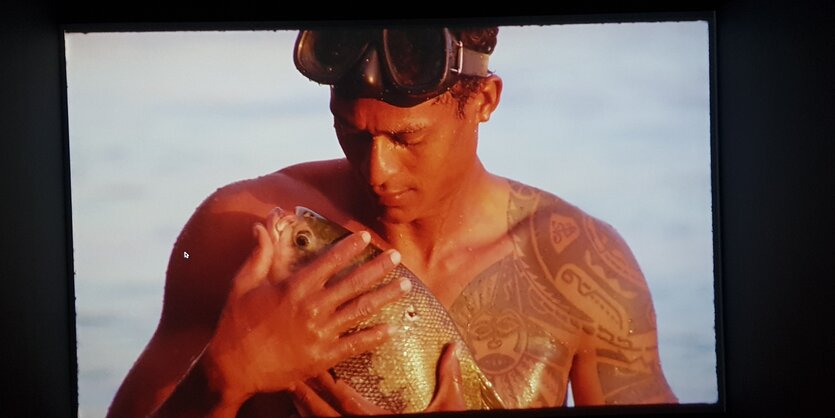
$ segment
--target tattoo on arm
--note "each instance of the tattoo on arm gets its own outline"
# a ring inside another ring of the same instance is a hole
[[[555,197],[529,187],[516,184],[512,190],[508,213],[509,225],[516,225],[511,233],[516,247],[515,255],[526,268],[527,283],[551,304],[547,306],[552,314],[567,316],[568,322],[594,339],[598,378],[607,403],[636,403],[656,399],[660,401],[674,399],[661,370],[658,354],[655,315],[649,290],[638,264],[625,242],[611,226],[593,218]]]
[[[650,400],[664,401],[663,397],[658,396],[665,393],[670,390],[661,373],[644,373],[625,367],[618,366],[601,361],[597,367],[602,389],[606,404],[629,404],[644,403]]]

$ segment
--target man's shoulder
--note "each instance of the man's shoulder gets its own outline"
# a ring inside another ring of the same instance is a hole
[[[351,169],[347,159],[339,159],[305,162],[286,167],[273,174],[281,174],[289,178],[317,186],[322,184],[331,182],[335,180],[349,175]]]
[[[198,252],[203,253],[210,253],[214,256],[202,259],[208,262],[215,260],[236,259],[236,268],[253,247],[252,228],[255,222],[263,222],[272,210],[279,207],[286,211],[292,211],[298,206],[308,207],[327,215],[337,212],[327,196],[311,181],[316,174],[322,178],[339,173],[339,163],[322,161],[297,165],[254,178],[237,181],[218,188],[199,205],[186,223],[176,241],[171,265],[176,269],[183,263],[182,257],[177,257],[177,254]],[[189,258],[187,265],[192,266],[200,266],[196,259]]]
[[[264,213],[277,206],[288,208],[297,205],[303,205],[307,202],[320,200],[330,195],[330,189],[335,188],[334,183],[338,183],[347,176],[349,168],[344,160],[326,160],[301,163],[283,168],[277,171],[254,178],[237,181],[219,188],[204,201],[202,207],[209,212],[214,213],[236,211]]]
[[[574,308],[566,308],[591,326],[595,323],[603,324],[613,333],[624,338],[629,335],[626,318],[633,318],[632,331],[649,331],[654,328],[654,316],[648,287],[637,260],[626,242],[614,227],[555,195],[520,183],[512,184],[508,218],[513,227],[511,233],[517,253],[532,276],[541,278],[553,286],[554,292],[560,294]],[[560,304],[556,298],[553,303]],[[614,317],[616,324],[610,322]]]
[[[546,247],[541,253],[550,255],[555,258],[564,260],[566,256],[586,258],[590,254],[601,255],[619,264],[634,277],[639,270],[638,265],[628,245],[614,227],[605,221],[588,213],[579,207],[552,193],[519,182],[511,181],[511,188],[508,212],[508,220],[512,227],[523,230],[528,230],[541,250]]]
[[[514,180],[509,180],[510,187],[509,202],[509,217],[511,223],[525,221],[538,225],[540,223],[546,221],[546,218],[556,217],[569,218],[578,223],[587,218],[597,220],[575,205],[555,194]]]

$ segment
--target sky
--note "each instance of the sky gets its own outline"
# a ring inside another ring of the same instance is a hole
[[[200,202],[219,187],[238,180],[259,176],[295,163],[341,157],[328,107],[328,89],[304,78],[293,66],[291,54],[295,31],[225,32],[69,33],[66,37],[71,187],[78,344],[80,417],[102,417],[121,381],[149,339],[159,318],[167,260],[177,234]],[[710,152],[708,25],[705,21],[681,22],[502,27],[489,67],[505,81],[501,103],[489,122],[479,128],[479,155],[487,170],[550,191],[615,227],[631,247],[644,272],[656,304],[662,367],[676,395],[685,403],[717,401],[714,314]]]

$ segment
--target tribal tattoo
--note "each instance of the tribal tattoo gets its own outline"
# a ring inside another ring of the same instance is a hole
[[[512,182],[507,212],[508,234],[513,243],[513,250],[473,279],[452,306],[451,312],[479,363],[509,407],[539,407],[564,405],[567,384],[575,356],[582,349],[595,355],[596,373],[605,403],[638,403],[669,390],[661,372],[657,354],[655,320],[650,294],[638,265],[625,244],[614,229],[554,196],[531,187]]]

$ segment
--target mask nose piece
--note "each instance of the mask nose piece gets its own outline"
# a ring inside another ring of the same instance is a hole
[[[341,95],[351,97],[364,97],[381,99],[383,97],[384,89],[379,55],[376,48],[369,48],[363,56],[359,63],[338,83],[334,86],[334,90]]]

